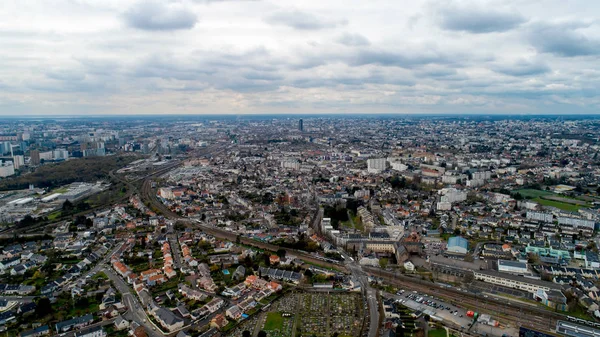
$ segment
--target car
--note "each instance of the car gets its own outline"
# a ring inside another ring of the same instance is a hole
[[[464,316],[462,314],[458,317],[462,318]]]
[[[457,314],[456,310],[453,314],[455,317]]]

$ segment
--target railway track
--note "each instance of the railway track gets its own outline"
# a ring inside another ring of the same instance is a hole
[[[498,318],[502,322],[511,322],[513,327],[526,327],[536,330],[547,332],[553,332],[557,319],[564,319],[565,316],[551,311],[519,304],[515,302],[505,302],[458,291],[454,289],[443,288],[435,284],[384,271],[374,268],[363,268],[372,275],[384,278],[388,284],[400,286],[406,289],[414,290],[424,293],[434,294],[450,301],[455,305],[474,310],[482,313],[486,313]],[[219,238],[235,242],[238,238],[237,234],[217,228],[202,224],[194,220],[183,217],[172,211],[157,199],[156,195],[151,186],[151,176],[147,176],[142,183],[140,190],[141,198],[157,209],[165,216],[175,221],[182,221],[200,229],[209,234]],[[240,243],[273,252],[279,249],[285,249],[286,253],[297,256],[306,261],[348,272],[343,265],[330,263],[319,259],[309,254],[295,250],[243,237],[239,237]],[[162,174],[175,167],[171,167],[151,175]]]
[[[432,294],[448,300],[454,305],[479,312],[489,314],[494,317],[498,317],[501,322],[511,322],[513,327],[526,327],[540,331],[553,333],[558,319],[565,319],[566,316],[544,309],[522,305],[512,302],[506,302],[459,291],[455,289],[442,287],[433,283],[411,278],[403,275],[398,275],[373,268],[364,267],[365,271],[374,276],[383,278],[386,283],[422,293]]]

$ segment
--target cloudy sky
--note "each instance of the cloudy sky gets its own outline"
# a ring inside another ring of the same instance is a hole
[[[600,1],[554,0],[445,1],[313,0],[292,1],[276,0],[3,0],[0,9],[0,115],[75,114],[79,115],[176,113],[183,114],[307,113],[600,113]]]

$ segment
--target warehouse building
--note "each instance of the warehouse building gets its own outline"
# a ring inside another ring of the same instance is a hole
[[[457,254],[467,254],[468,250],[468,241],[465,239],[461,237],[451,237],[448,241],[447,248],[447,252]]]

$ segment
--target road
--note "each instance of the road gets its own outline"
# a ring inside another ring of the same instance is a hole
[[[144,327],[150,337],[161,337],[165,336],[161,332],[148,317],[144,309],[144,308],[138,300],[136,295],[132,293],[132,289],[124,282],[122,278],[117,275],[110,267],[105,267],[100,270],[108,276],[122,296],[122,302],[130,309],[122,316],[127,319],[135,321]]]
[[[341,252],[346,262],[346,267],[351,273],[360,283],[363,296],[367,303],[369,312],[368,314],[369,322],[368,337],[376,337],[379,329],[379,303],[377,299],[377,291],[371,287],[368,279],[368,275],[363,271],[360,265],[345,252]]]
[[[116,318],[115,318],[105,320],[92,324],[91,324],[81,329],[75,329],[66,333],[60,335],[60,337],[75,337],[76,333],[81,332],[79,331],[90,329],[99,326],[105,326],[113,324]]]

